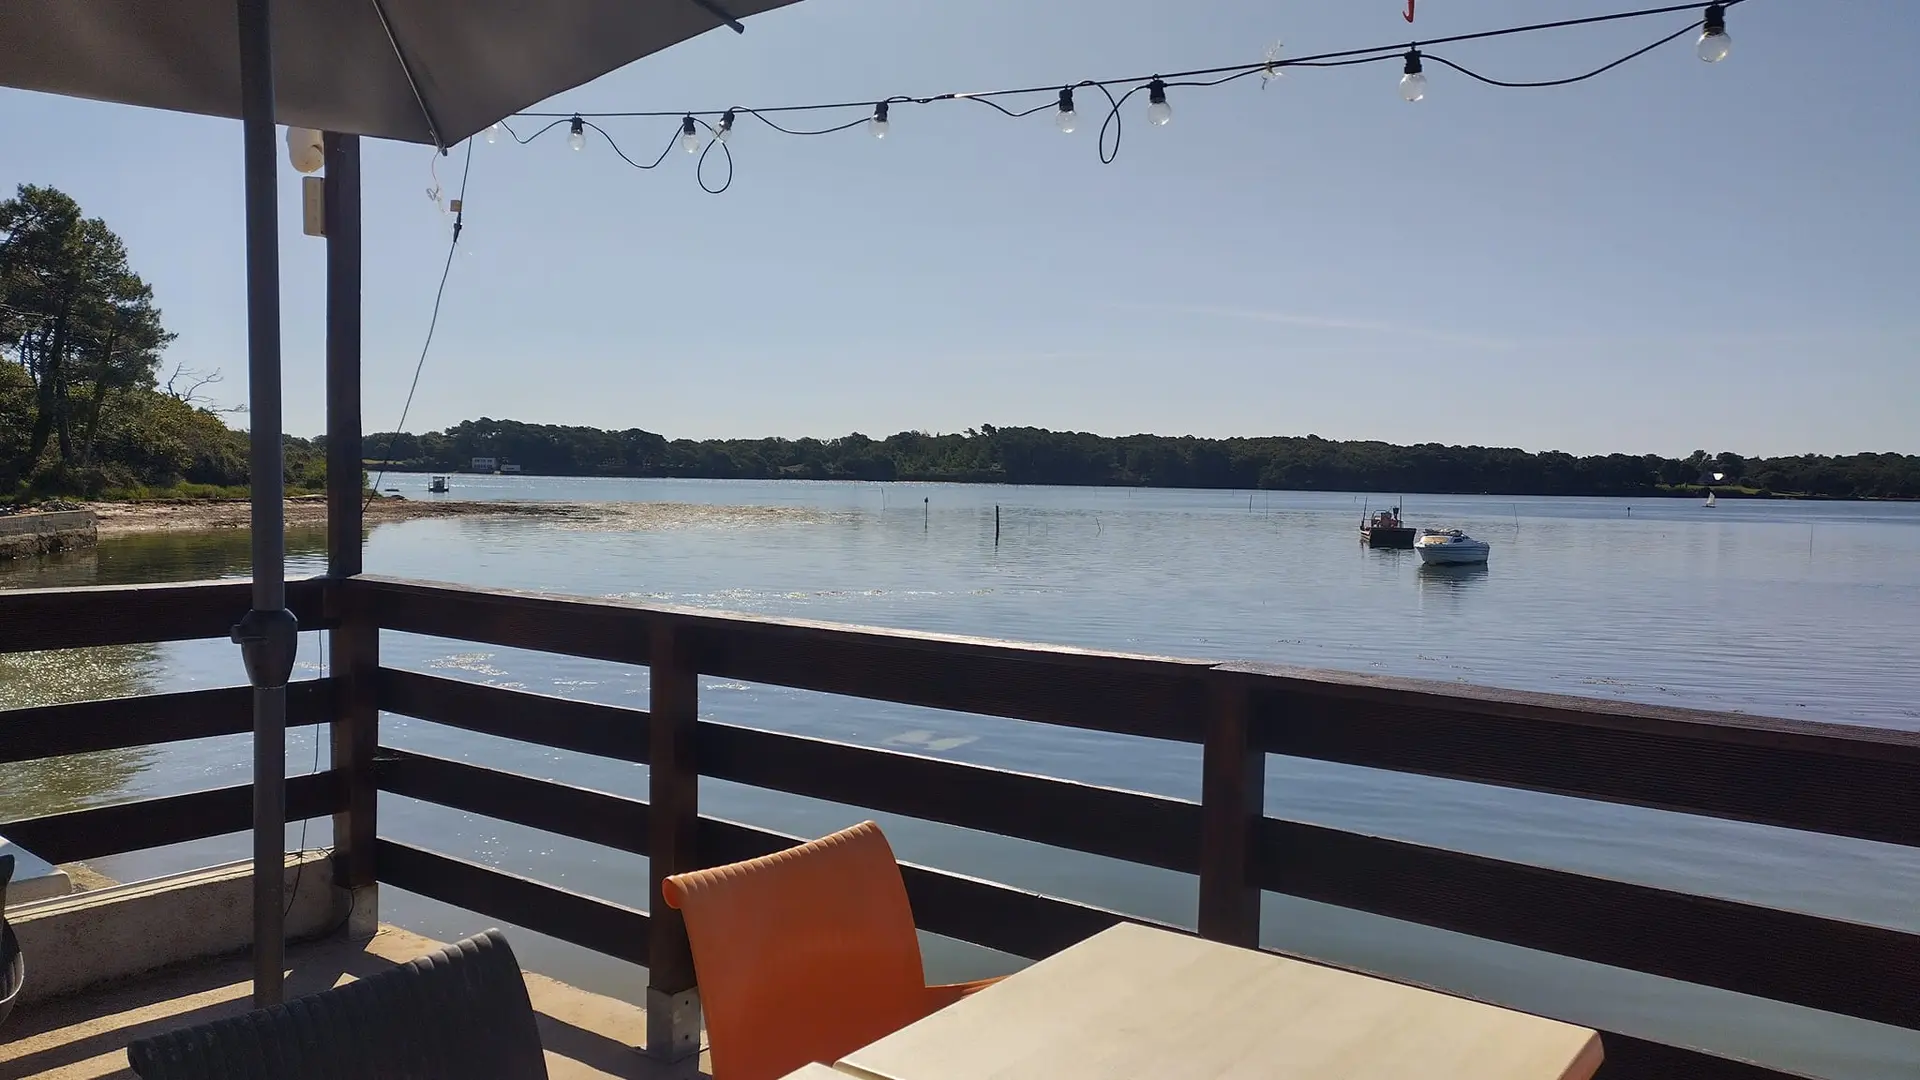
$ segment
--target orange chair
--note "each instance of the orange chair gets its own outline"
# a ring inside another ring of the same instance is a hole
[[[709,1036],[714,1080],[775,1080],[811,1062],[830,1063],[995,981],[927,986],[908,896],[892,850],[877,825],[870,821],[808,843],[758,859],[667,877],[663,883],[664,901],[684,913]]]

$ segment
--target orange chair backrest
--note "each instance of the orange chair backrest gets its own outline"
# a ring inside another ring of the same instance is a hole
[[[823,838],[761,858],[665,878],[664,900],[684,912],[707,1026],[714,1080],[776,1080],[812,1061],[829,1063],[920,1018],[925,1010],[924,972],[910,905],[892,850],[877,825],[869,821]]]

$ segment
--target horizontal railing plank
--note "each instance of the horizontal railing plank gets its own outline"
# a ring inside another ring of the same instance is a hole
[[[376,753],[375,771],[379,790],[426,801],[637,854],[647,854],[648,805],[644,801],[383,746]]]
[[[1920,733],[1610,702],[1571,697],[1260,665],[1231,665],[1221,676],[1250,679],[1255,697],[1257,746],[1272,753],[1620,803],[1920,847]]]
[[[645,666],[648,662],[648,634],[656,616],[650,609],[631,603],[582,597],[558,596],[361,576],[347,580],[343,585],[362,594],[374,621],[384,629]]]
[[[1268,818],[1257,833],[1257,882],[1263,889],[1578,959],[1910,1028],[1920,1025],[1920,937],[1889,929],[1730,901]]]
[[[250,585],[244,581],[96,586],[47,589],[0,590],[0,653],[228,637],[232,627],[251,606]],[[323,610],[323,578],[287,581],[288,604],[304,630],[330,629],[335,623]]]
[[[0,824],[0,834],[54,864],[89,859],[250,830],[252,826],[252,785],[241,785],[112,804]],[[297,821],[330,815],[344,806],[344,792],[338,772],[328,771],[288,778],[286,793],[286,820]]]
[[[514,924],[638,965],[647,964],[647,912],[559,888],[487,866],[383,838],[376,842],[375,856],[378,879],[385,884]]]
[[[1802,1080],[1801,1075],[1773,1069],[1756,1064],[1610,1032],[1601,1032],[1604,1061],[1594,1080]]]
[[[667,620],[688,642],[700,673],[815,691],[1116,733],[1199,742],[1208,663],[953,636],[638,605],[619,601],[464,588],[363,577],[346,585],[367,592],[376,621],[387,629],[635,664],[648,663],[649,629]]]
[[[641,763],[648,761],[648,715],[646,711],[501,688],[408,671],[382,667],[378,675],[378,704],[381,709],[496,737]]]
[[[253,724],[251,689],[243,686],[0,710],[0,764],[250,732]],[[287,696],[287,723],[290,728],[329,722],[335,687],[329,678],[290,683]]]
[[[1181,933],[1190,932],[1182,928],[947,871],[902,862],[901,870],[919,929],[1031,959],[1041,959],[1121,922],[1133,922]],[[719,865],[774,853],[804,842],[802,838],[702,815],[699,822],[698,849],[702,865]]]
[[[701,614],[685,616],[685,626],[701,673],[828,693],[1120,734],[1196,743],[1202,740],[1207,663],[1142,657],[854,627]]]
[[[884,812],[919,818],[1187,873],[1199,872],[1200,806],[1191,802],[1010,771],[749,728],[704,722],[698,725],[696,758],[702,775]]]

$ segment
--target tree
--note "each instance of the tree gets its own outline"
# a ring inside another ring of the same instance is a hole
[[[199,484],[222,490],[247,482],[245,438],[197,400],[218,375],[178,364],[163,387],[156,377],[173,334],[165,329],[150,286],[131,270],[125,245],[101,219],[86,217],[73,199],[53,188],[22,184],[13,198],[0,202],[0,499],[20,493],[97,495],[108,491]],[[319,453],[303,440],[290,440],[287,461],[295,483],[312,487],[322,470]]]
[[[63,467],[89,465],[99,440],[103,413],[112,394],[151,390],[162,352],[175,336],[164,329],[149,286],[129,267],[125,245],[100,218],[85,218],[74,199],[51,187],[20,185],[14,198],[0,203],[0,355],[10,353],[33,387],[33,413],[25,445],[16,449],[12,472],[30,474],[53,442]]]

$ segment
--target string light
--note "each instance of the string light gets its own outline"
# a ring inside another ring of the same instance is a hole
[[[1726,58],[1730,50],[1731,40],[1725,29],[1725,4],[1713,3],[1706,8],[1702,24],[1703,29],[1696,46],[1697,55],[1703,62],[1716,63]]]
[[[890,109],[894,103],[918,105],[971,100],[1015,120],[1050,110],[1057,130],[1071,133],[1080,125],[1073,95],[1088,87],[1106,98],[1096,149],[1103,165],[1116,159],[1124,125],[1122,111],[1127,102],[1144,91],[1148,101],[1146,120],[1153,126],[1166,126],[1173,116],[1167,92],[1174,87],[1216,87],[1258,74],[1263,85],[1294,68],[1333,68],[1402,60],[1401,96],[1410,103],[1425,99],[1427,64],[1439,64],[1488,85],[1510,89],[1561,86],[1589,80],[1698,30],[1697,52],[1704,61],[1717,62],[1726,57],[1731,42],[1725,31],[1725,12],[1746,0],[1697,0],[1685,3],[1514,26],[1426,40],[1418,44],[1394,43],[1283,59],[1276,44],[1262,61],[1153,75],[927,96],[895,95],[868,104],[860,99],[752,108],[737,105],[721,110],[628,111],[596,113],[522,112],[515,116],[550,120],[524,138],[507,123],[496,125],[523,146],[563,123],[570,125],[569,144],[582,150],[586,125],[606,139],[618,159],[639,170],[655,169],[678,144],[690,152],[702,150],[698,129],[708,117],[718,117],[695,174],[703,189],[716,194],[729,188],[733,174],[732,154],[725,144],[741,116],[748,116],[785,135],[825,136],[864,125],[877,140],[890,133]],[[1680,13],[1694,13],[1698,20],[1602,66],[1567,77],[1538,81],[1505,81],[1484,75],[1431,51],[1440,46]],[[591,121],[613,119],[674,118],[680,122],[657,158],[630,157],[610,132]],[[821,126],[793,125],[789,114],[867,111]],[[717,185],[709,182],[705,167],[716,146],[725,170]],[[1029,105],[1014,105],[1019,98],[1044,93],[1048,99]]]
[[[1417,48],[1411,48],[1405,55],[1403,74],[1400,84],[1400,95],[1406,102],[1413,103],[1423,100],[1426,90],[1427,80],[1422,68],[1422,56]]]
[[[1146,115],[1149,123],[1155,126],[1165,126],[1172,120],[1172,109],[1166,98],[1166,83],[1156,76],[1148,85],[1149,104]]]

